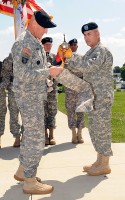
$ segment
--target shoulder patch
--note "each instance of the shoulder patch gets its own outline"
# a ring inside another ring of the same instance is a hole
[[[25,64],[28,62],[28,58],[24,57],[22,57],[22,63]]]

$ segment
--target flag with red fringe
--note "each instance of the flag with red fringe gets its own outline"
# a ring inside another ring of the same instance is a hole
[[[14,17],[14,24],[15,34],[15,38],[16,38],[24,31],[28,24],[31,17],[33,13],[33,11],[38,10],[43,10],[43,8],[37,4],[35,0],[0,0],[0,13],[10,16]]]
[[[26,0],[28,1],[24,0],[0,0],[0,13],[11,16],[14,16],[14,8],[17,8],[18,6],[18,4],[22,4],[22,7],[25,3],[26,5],[28,15],[28,19],[30,19],[32,15],[34,9],[35,10],[40,10],[42,9],[43,11],[43,8],[37,4],[35,0]]]
[[[13,5],[9,2],[11,1],[6,2],[8,3],[6,4],[1,1],[0,2],[0,13],[11,16],[13,16]]]

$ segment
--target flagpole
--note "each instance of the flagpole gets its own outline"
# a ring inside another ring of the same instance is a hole
[[[14,29],[15,41],[17,36],[16,29],[16,10],[15,9],[17,8],[13,7],[14,17]]]

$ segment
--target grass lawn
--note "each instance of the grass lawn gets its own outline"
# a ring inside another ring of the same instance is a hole
[[[112,109],[112,120],[111,118],[112,126],[112,141],[115,142],[125,142],[125,92],[115,92],[115,96],[114,103]]]
[[[122,92],[115,92],[114,95],[114,103],[112,107],[112,117],[111,121],[112,127],[112,142],[121,142],[119,143],[125,142],[125,93],[124,91]],[[58,107],[59,111],[60,111],[66,114],[66,110],[64,102],[65,98],[65,93],[62,93],[58,95]],[[85,124],[87,128],[87,114],[85,114]]]

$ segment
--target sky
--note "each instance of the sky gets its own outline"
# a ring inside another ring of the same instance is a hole
[[[118,66],[122,67],[125,62],[125,0],[36,0],[37,3],[51,15],[53,16],[53,22],[57,24],[56,28],[49,29],[47,36],[52,37],[53,39],[53,46],[51,52],[56,53],[59,45],[63,42],[63,36],[65,33],[67,42],[75,37],[78,41],[78,48],[77,53],[84,55],[89,48],[85,43],[83,34],[81,32],[81,27],[85,24],[92,21],[98,23],[99,29],[101,36],[101,41],[111,52],[113,56],[114,60],[113,67]],[[13,21],[13,17],[7,16],[0,13],[0,62],[8,55],[15,40],[14,33]]]

